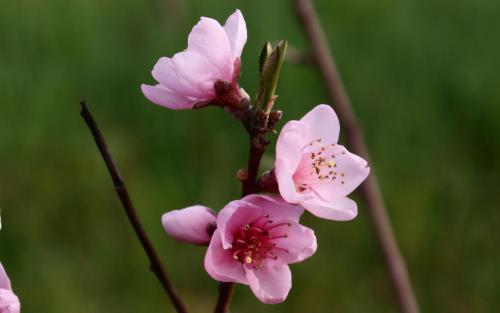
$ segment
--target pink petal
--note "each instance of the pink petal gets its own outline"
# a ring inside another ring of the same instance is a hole
[[[282,227],[273,231],[272,236],[286,234],[287,238],[278,239],[274,241],[277,247],[288,250],[287,252],[278,250],[278,259],[283,262],[288,264],[300,262],[312,256],[317,251],[317,244],[316,237],[313,230],[307,227],[301,225],[294,221],[288,220],[289,221],[282,220],[279,222],[289,222],[291,226],[289,227]]]
[[[280,159],[275,162],[275,172],[279,190],[281,195],[287,202],[292,203],[300,203],[305,200],[315,196],[310,190],[306,190],[301,192],[298,191],[293,178],[293,173],[290,173],[283,164],[283,160]]]
[[[162,222],[166,232],[173,237],[180,241],[196,244],[209,244],[211,237],[211,233],[210,228],[215,228],[216,222],[216,214],[209,208],[200,205],[196,205],[180,210],[170,211],[162,216]]]
[[[330,180],[328,183],[322,182],[311,186],[316,193],[322,198],[328,201],[333,201],[339,198],[346,196],[356,189],[366,178],[370,171],[366,161],[358,156],[349,152],[342,145],[336,145],[336,149],[340,152],[336,154],[335,160],[336,166],[335,170],[338,174],[344,176],[337,176],[338,178],[334,180]]]
[[[262,216],[261,208],[256,206],[251,203],[241,200],[236,200],[229,203],[219,212],[217,220],[217,228],[221,235],[222,244],[225,250],[232,247],[233,238],[234,238],[233,234],[237,229],[261,216]]]
[[[279,190],[282,197],[287,201],[291,203],[298,203],[297,199],[298,193],[295,184],[293,180],[293,173],[287,170],[282,159],[277,159],[275,165],[275,173],[278,185]]]
[[[152,86],[148,85],[142,84],[141,89],[144,95],[152,102],[158,105],[166,107],[174,110],[191,109],[196,102],[199,101],[192,100],[186,97],[179,95],[168,90],[161,85]]]
[[[302,154],[300,150],[310,142],[307,139],[308,134],[307,125],[297,121],[290,121],[282,128],[276,144],[276,159],[281,160],[280,169],[286,170],[292,173],[295,171],[301,160]]]
[[[242,51],[245,44],[247,40],[247,31],[246,24],[241,11],[237,9],[233,14],[229,16],[223,28],[227,35],[230,43],[233,60],[241,57]]]
[[[293,180],[293,176],[299,165],[302,157],[301,149],[309,143],[307,139],[308,126],[302,122],[294,121],[289,121],[282,129],[278,138],[276,146],[276,154],[275,173],[280,193],[284,199],[291,203],[297,203],[304,198],[303,194],[297,192],[295,184]],[[305,136],[307,140],[303,140]]]
[[[193,28],[188,38],[188,52],[195,52],[204,56],[218,69],[222,76],[220,78],[228,81],[232,81],[233,67],[233,61],[230,43],[227,35],[223,28],[216,20],[206,17],[202,17],[198,23]]]
[[[11,284],[8,276],[1,262],[0,264],[0,289],[6,289],[11,290]]]
[[[291,273],[288,265],[278,261],[273,261],[269,259],[263,262],[262,267],[255,269],[245,267],[246,276],[251,289],[257,298],[264,303],[269,304],[274,304],[283,302],[286,298],[292,286]]]
[[[183,96],[190,97],[202,100],[209,100],[215,97],[214,83],[222,76],[217,68],[213,66],[207,58],[197,53],[191,52],[181,52],[176,54],[171,58],[161,57],[156,64],[152,72],[153,77],[164,86],[171,91]]]
[[[346,221],[354,219],[357,215],[358,211],[356,202],[346,197],[344,197],[331,202],[325,201],[319,198],[312,199],[308,200],[302,204],[307,210],[316,216],[322,218],[339,221]]]
[[[205,268],[209,275],[216,280],[226,282],[235,282],[243,284],[248,284],[242,264],[234,260],[232,254],[231,250],[223,248],[220,234],[218,230],[216,230],[213,235],[212,239],[206,253],[204,263]]]
[[[5,289],[0,289],[0,312],[5,313],[19,313],[20,311],[20,303],[18,298],[12,291]]]
[[[269,219],[278,222],[283,220],[292,221],[298,223],[301,216],[304,210],[301,206],[292,204],[290,204],[277,195],[269,195],[251,194],[241,199],[241,200],[252,204],[261,209],[261,214],[265,215],[269,215]]]
[[[308,141],[310,142],[321,138],[323,144],[326,145],[339,142],[338,141],[340,129],[340,125],[339,120],[334,110],[329,106],[324,104],[320,104],[314,108],[303,117],[300,121],[308,125],[309,126]]]
[[[9,279],[2,264],[0,262],[0,312],[5,313],[20,313],[20,303],[18,298],[12,291],[11,284]]]

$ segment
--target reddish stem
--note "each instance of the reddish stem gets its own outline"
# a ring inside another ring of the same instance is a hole
[[[250,144],[249,157],[247,167],[247,175],[246,179],[242,180],[242,197],[257,192],[258,188],[257,183],[257,177],[261,159],[266,147],[261,141],[262,137],[250,135]],[[219,295],[214,313],[225,313],[229,312],[229,308],[235,288],[235,284],[231,282],[222,282],[219,286]]]

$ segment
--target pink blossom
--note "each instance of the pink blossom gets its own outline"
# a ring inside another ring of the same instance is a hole
[[[20,313],[20,303],[18,298],[13,292],[11,286],[10,281],[1,263],[0,264],[0,313]]]
[[[358,156],[349,152],[346,148],[338,144],[340,127],[338,117],[332,108],[327,105],[318,105],[298,121],[289,121],[282,129],[277,142],[276,153],[275,173],[280,193],[287,202],[299,204],[318,217],[334,220],[350,220],[357,216],[357,204],[346,196],[364,181],[370,171],[366,161]]]
[[[291,287],[291,274],[288,264],[302,261],[314,254],[317,247],[316,238],[312,230],[299,224],[299,218],[304,210],[300,207],[286,203],[280,196],[249,195],[240,200],[232,201],[221,210],[217,219],[217,229],[213,235],[205,257],[205,268],[211,277],[219,281],[228,282],[235,282],[249,285],[251,289],[258,299],[265,303],[279,303],[285,300]]]
[[[202,106],[215,100],[217,96],[214,86],[217,81],[234,86],[239,75],[239,67],[241,54],[247,39],[246,25],[242,13],[237,9],[227,20],[223,27],[213,18],[201,17],[200,21],[194,26],[188,38],[188,46],[186,50],[175,54],[172,58],[164,57],[160,58],[152,71],[152,76],[160,83],[153,86],[143,84],[141,88],[145,96],[154,103],[174,110],[187,109]]]
[[[208,245],[212,235],[216,227],[216,213],[209,208],[200,205],[196,205],[184,209],[171,211],[163,215],[162,222],[166,232],[173,237],[184,242],[202,245]]]

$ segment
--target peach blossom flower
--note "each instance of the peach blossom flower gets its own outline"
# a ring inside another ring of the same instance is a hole
[[[283,127],[277,140],[276,153],[275,174],[281,196],[290,203],[299,204],[318,217],[334,220],[350,220],[357,216],[357,204],[347,196],[366,179],[370,171],[366,161],[358,156],[349,152],[344,146],[338,144],[340,127],[338,117],[332,108],[327,105],[318,105],[298,121],[290,121]]]
[[[247,38],[247,33],[245,21],[241,12],[237,9],[227,20],[223,27],[213,18],[201,17],[200,21],[194,26],[188,38],[188,46],[186,50],[175,54],[172,58],[164,57],[160,58],[152,70],[152,76],[160,83],[154,86],[141,84],[142,91],[147,98],[154,103],[174,110],[190,109],[204,105],[215,100],[217,96],[215,86],[218,81],[224,83],[228,86],[235,83],[239,75],[240,57]],[[235,87],[235,92],[239,93],[239,87]]]

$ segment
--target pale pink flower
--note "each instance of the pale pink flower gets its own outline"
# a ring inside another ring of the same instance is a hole
[[[14,294],[12,290],[10,281],[1,263],[0,264],[0,313],[20,313],[20,303],[18,297]]]
[[[178,240],[183,242],[201,245],[208,245],[211,239],[211,237],[216,227],[216,213],[208,208],[200,205],[196,205],[180,210],[174,210],[164,214],[162,217],[162,223],[166,232],[170,235]]]
[[[318,105],[298,121],[289,121],[282,129],[277,142],[276,153],[275,173],[280,193],[287,202],[299,204],[318,217],[334,220],[350,220],[357,216],[357,204],[346,196],[364,181],[370,171],[366,161],[358,156],[349,152],[346,148],[338,144],[340,127],[338,117],[332,108],[327,105]]]
[[[205,268],[212,278],[225,282],[235,282],[248,285],[259,300],[267,304],[279,303],[285,300],[291,287],[291,274],[288,264],[300,262],[314,254],[317,247],[316,238],[312,230],[299,224],[299,218],[304,211],[300,206],[288,204],[280,196],[250,195],[240,200],[232,201],[221,210],[217,219],[217,229],[213,235],[205,257]]]
[[[160,83],[154,86],[142,84],[141,88],[145,96],[151,101],[159,105],[175,110],[186,109],[202,106],[217,99],[214,83],[219,82],[226,83],[228,89],[231,84],[239,92],[236,81],[239,75],[240,57],[247,38],[246,25],[242,13],[237,9],[227,20],[223,27],[213,18],[201,17],[200,21],[194,26],[188,38],[188,46],[186,50],[175,54],[172,58],[164,57],[160,58],[152,71],[152,76]]]

